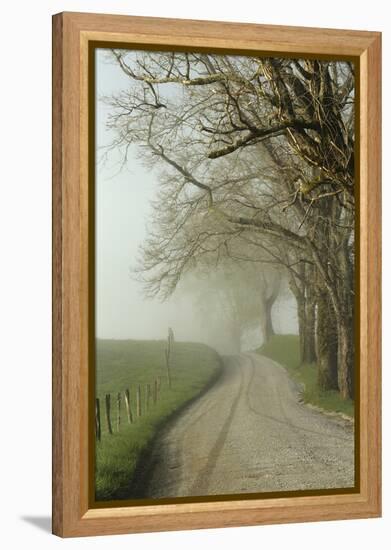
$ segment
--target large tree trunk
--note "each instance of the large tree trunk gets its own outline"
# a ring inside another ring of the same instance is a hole
[[[354,297],[354,266],[349,255],[348,238],[339,249],[338,262],[341,275],[338,280],[338,294],[339,300],[338,323],[338,362],[339,366],[338,375],[338,384],[341,396],[345,399],[354,397]]]
[[[327,302],[334,307],[328,307],[329,343],[329,348],[332,347],[332,343],[336,341],[337,357],[337,388],[340,392],[343,399],[353,398],[354,394],[354,348],[353,313],[349,308],[349,303],[345,309],[340,301],[335,299],[331,301],[329,296]],[[319,316],[319,306],[318,308],[318,318]]]
[[[343,399],[353,397],[354,391],[354,345],[353,314],[354,292],[353,277],[354,271],[352,262],[349,256],[348,237],[344,241],[340,242],[337,250],[330,245],[336,239],[331,239],[323,244],[333,251],[327,255],[326,260],[322,258],[318,250],[313,250],[313,257],[319,271],[319,280],[323,289],[328,295],[329,302],[332,306],[329,313],[330,317],[334,317],[335,331],[337,342],[337,362],[338,366],[337,377],[337,386]]]
[[[344,319],[343,321],[338,324],[338,385],[341,395],[344,399],[353,398],[354,390],[353,369],[354,371],[354,351],[351,324]]]
[[[306,315],[305,300],[303,295],[298,293],[299,294],[295,294],[297,305],[298,326],[299,332],[300,361],[301,365],[304,361],[304,359],[306,352]]]
[[[310,281],[306,288],[305,309],[305,325],[304,342],[302,360],[303,363],[310,364],[316,362],[317,358],[316,350],[315,335],[315,299],[312,291],[309,285],[314,283]]]
[[[261,312],[260,321],[263,343],[267,343],[275,333],[272,320],[272,308],[280,292],[281,278],[280,274],[277,271],[273,276],[272,280],[268,280],[262,272],[263,286],[261,293]]]
[[[317,312],[316,335],[318,378],[318,384],[320,389],[325,390],[338,389],[338,344],[336,328],[336,321],[333,309],[328,296],[328,292],[320,291],[317,300]]]
[[[341,247],[339,261],[342,276],[340,284],[339,293],[341,305],[341,313],[338,325],[339,353],[339,366],[338,381],[339,387],[342,397],[346,399],[354,397],[354,300],[354,267],[350,260],[347,242],[345,242],[345,246]]]
[[[300,348],[300,358],[302,364],[308,364],[315,363],[317,356],[316,356],[315,333],[315,300],[310,288],[310,284],[305,285],[305,295],[300,297],[299,316],[301,319],[299,320]]]
[[[307,264],[304,269],[305,277],[304,287],[305,301],[305,342],[302,359],[303,363],[310,364],[315,363],[317,359],[315,335],[316,331],[315,323],[316,321],[315,311],[316,289],[316,276],[313,266]]]
[[[301,280],[295,280],[294,276],[291,277],[290,288],[296,299],[297,304],[298,326],[299,330],[300,364],[308,363],[306,364],[314,363],[316,359],[315,330],[315,301],[313,292],[309,285],[304,284],[304,268],[301,269]],[[313,280],[309,283],[313,285]]]
[[[275,333],[272,320],[272,307],[275,301],[275,298],[271,299],[264,300],[262,308],[261,323],[261,330],[264,343],[270,340],[270,339]]]

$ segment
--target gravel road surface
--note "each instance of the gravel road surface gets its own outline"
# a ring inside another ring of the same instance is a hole
[[[300,403],[298,388],[288,375],[284,368],[268,358],[253,354],[243,354],[225,358],[225,367],[222,375],[214,386],[181,414],[164,430],[152,449],[149,479],[143,496],[153,498],[314,489],[349,487],[354,486],[354,430],[351,422],[338,417],[325,415]]]

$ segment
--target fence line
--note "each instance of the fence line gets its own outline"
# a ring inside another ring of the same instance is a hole
[[[151,381],[143,386],[144,390],[142,395],[141,383],[135,387],[135,401],[132,402],[130,387],[114,394],[113,401],[114,410],[116,402],[116,418],[114,415],[114,423],[117,432],[120,432],[122,425],[121,407],[122,405],[122,392],[124,399],[127,423],[132,425],[138,419],[150,411],[158,403],[162,382],[160,374]],[[167,387],[171,390],[172,381],[171,377],[172,357],[174,342],[174,331],[169,327],[166,347],[164,351],[167,381]],[[96,396],[95,403],[95,431],[97,441],[101,441],[102,435],[101,412],[101,404],[100,399]],[[105,415],[107,428],[107,432],[111,435],[113,434],[113,428],[111,404],[111,393],[105,394]]]
[[[122,425],[122,401],[125,405],[127,424],[133,424],[136,418],[140,418],[152,410],[158,402],[161,389],[161,376],[156,376],[152,383],[147,383],[143,386],[145,391],[143,393],[141,384],[137,385],[135,391],[135,400],[133,403],[135,413],[135,418],[132,410],[132,399],[130,389],[127,388],[121,392],[115,392],[112,403],[116,403],[116,407],[112,404],[111,393],[105,394],[105,414],[107,431],[111,436],[114,432],[113,425],[115,425],[115,431],[120,432]],[[101,413],[100,399],[97,397],[95,400],[95,431],[97,441],[101,441],[102,436]],[[114,422],[112,418],[112,408],[114,409]]]

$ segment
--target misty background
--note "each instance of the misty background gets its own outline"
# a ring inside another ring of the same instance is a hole
[[[143,296],[143,284],[136,280],[133,271],[137,263],[138,251],[148,232],[148,223],[151,213],[151,201],[155,195],[159,184],[157,170],[146,168],[138,157],[138,146],[130,146],[127,163],[123,165],[122,158],[115,150],[106,151],[105,147],[112,142],[115,136],[105,127],[110,108],[100,98],[129,88],[128,79],[116,64],[108,61],[105,50],[96,50],[96,193],[96,338],[121,339],[165,339],[168,327],[173,329],[177,340],[202,342],[212,346],[222,353],[230,353],[230,343],[226,333],[223,312],[212,312],[209,316],[199,309],[199,294],[205,286],[204,280],[198,292],[194,292],[196,281],[184,281],[167,301],[162,302],[158,299],[148,299]],[[285,290],[274,305],[272,314],[275,331],[279,333],[298,333],[295,301],[289,291]],[[262,344],[260,329],[247,330],[242,342],[242,350],[252,349]]]

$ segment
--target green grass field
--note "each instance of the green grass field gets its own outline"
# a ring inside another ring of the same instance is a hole
[[[304,402],[315,405],[329,411],[339,412],[352,417],[354,416],[354,402],[351,400],[343,400],[337,391],[333,390],[329,391],[322,391],[318,388],[317,381],[317,369],[315,364],[310,365],[306,364],[300,366],[299,353],[299,337],[295,335],[275,335],[256,352],[271,358],[285,367],[288,371],[294,380],[303,385],[303,398]]]
[[[170,416],[187,402],[199,394],[220,373],[222,362],[216,351],[203,344],[175,342],[173,349],[171,370],[172,388],[168,388],[164,353],[166,341],[102,340],[97,340],[96,361],[97,366],[96,379],[97,396],[100,400],[102,433],[101,440],[96,446],[96,500],[109,500],[121,498],[131,498],[128,493],[132,478],[142,452],[147,449],[159,429]],[[122,410],[120,432],[117,431],[117,411],[116,394],[129,388],[131,405],[134,421],[131,425],[127,420],[124,398],[122,392]],[[161,376],[161,384],[156,405],[150,400],[149,410],[146,412],[146,384],[153,384],[155,379]],[[104,410],[104,398],[106,393],[111,393],[113,436],[108,433]],[[141,395],[142,417],[136,418],[136,387],[141,384]]]

